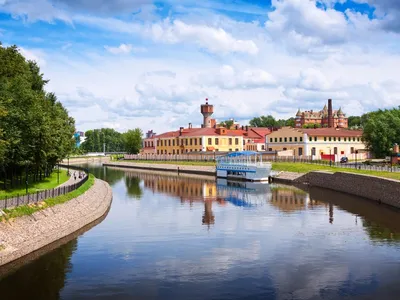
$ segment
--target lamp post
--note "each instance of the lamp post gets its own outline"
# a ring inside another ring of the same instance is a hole
[[[26,183],[25,181],[26,187],[26,194],[28,194],[28,166],[26,162],[25,168],[26,178]]]
[[[393,155],[394,157],[393,152],[393,148],[388,149],[390,150],[390,170],[392,173],[393,159]]]
[[[330,166],[332,166],[332,162],[331,151],[331,147],[329,147],[329,162]]]
[[[357,170],[357,158],[358,150],[355,150],[355,167]]]
[[[67,175],[70,175],[69,168],[69,154],[67,157],[68,162]]]
[[[57,172],[58,178],[58,185],[60,182],[59,176],[60,172],[60,166],[58,163],[58,174]]]

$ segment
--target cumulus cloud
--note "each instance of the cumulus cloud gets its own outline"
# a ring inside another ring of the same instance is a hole
[[[121,45],[117,47],[105,46],[104,47],[107,51],[113,54],[127,54],[131,53],[133,49],[132,45],[128,44],[121,44]]]
[[[192,42],[214,53],[223,53],[223,54],[231,52],[244,53],[253,55],[257,54],[259,50],[256,44],[251,40],[244,40],[236,39],[222,28],[215,28],[203,25],[191,25],[178,20],[171,21],[168,18],[161,23],[153,24],[149,30],[151,35],[155,41],[173,44],[184,42]]]
[[[276,86],[277,83],[275,78],[269,73],[261,69],[247,69],[240,71],[236,69],[229,65],[224,65],[218,70],[212,70],[201,74],[193,80],[201,85],[210,86],[214,86],[218,87],[222,89],[244,89],[267,88],[271,87]]]

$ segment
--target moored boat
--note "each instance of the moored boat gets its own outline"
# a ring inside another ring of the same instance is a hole
[[[230,153],[224,156],[218,157],[216,169],[217,173],[217,177],[231,179],[236,179],[252,181],[267,181],[271,173],[271,169],[272,167],[271,163],[262,161],[262,156],[260,153],[252,151],[239,151]]]

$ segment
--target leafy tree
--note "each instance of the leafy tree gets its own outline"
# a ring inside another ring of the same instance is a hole
[[[259,127],[273,127],[277,126],[277,122],[273,116],[269,115],[265,116],[256,117],[250,120],[250,123],[249,121],[250,126]]]
[[[135,154],[139,153],[139,152],[142,147],[142,135],[143,135],[141,130],[142,129],[136,128],[132,130],[129,130],[123,134],[123,138],[125,147],[125,151],[131,154]]]
[[[103,144],[105,143],[106,148],[106,152],[123,152],[125,148],[122,134],[121,133],[109,128],[103,128],[99,129],[89,130],[85,132],[86,140],[81,145],[80,149],[85,152],[103,152]]]
[[[390,154],[390,150],[395,143],[399,143],[400,139],[400,107],[387,110],[380,110],[368,113],[361,117],[364,132],[363,133],[363,138],[369,150],[378,158],[382,158]]]
[[[233,120],[227,120],[225,121],[224,121],[220,123],[219,124],[220,127],[224,127],[228,129],[229,129],[233,126],[234,122]]]
[[[34,176],[34,180],[39,179],[46,174],[73,149],[73,134],[75,130],[74,121],[53,93],[47,93],[44,88],[48,81],[44,79],[39,67],[36,62],[26,60],[19,52],[17,46],[3,47],[0,42],[0,167],[1,165],[0,176],[3,182],[3,187],[7,189],[7,182],[13,186],[14,179],[20,177],[27,168]]]
[[[348,126],[349,128],[353,128],[357,127],[356,128],[361,126],[361,117],[359,116],[349,116],[348,119]]]
[[[315,128],[320,128],[322,127],[321,124],[317,123],[313,124],[315,123],[311,123],[309,124],[305,124],[301,127],[306,128],[312,129]]]

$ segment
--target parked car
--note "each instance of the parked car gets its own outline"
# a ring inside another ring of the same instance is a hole
[[[346,157],[342,157],[340,161],[340,163],[347,163],[348,162],[348,158]]]

